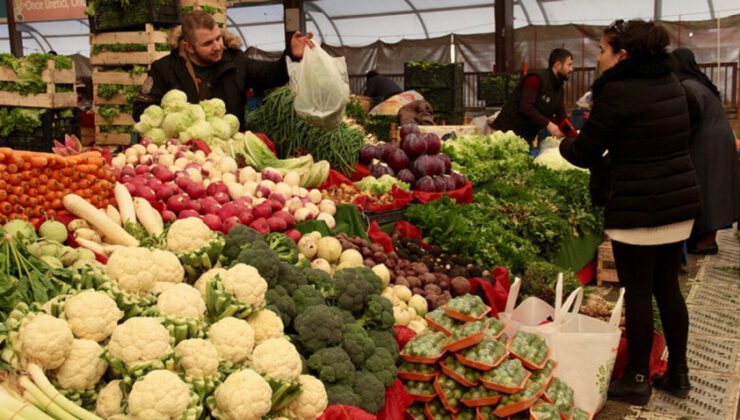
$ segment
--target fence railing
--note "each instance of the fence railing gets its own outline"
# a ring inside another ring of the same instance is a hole
[[[738,111],[738,62],[726,62],[720,64],[718,69],[717,63],[708,63],[700,64],[700,68],[714,83],[719,89],[724,106],[729,111]],[[574,69],[565,85],[565,97],[566,109],[572,109],[579,98],[589,90],[596,77],[596,69],[592,67]],[[463,92],[465,111],[471,115],[482,114],[486,112],[485,102],[477,100],[478,76],[490,73],[469,72],[465,74]],[[350,90],[353,94],[362,95],[366,79],[365,75],[349,75]],[[404,84],[404,74],[383,74],[403,88]]]

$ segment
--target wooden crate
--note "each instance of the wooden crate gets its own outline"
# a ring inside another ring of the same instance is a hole
[[[49,60],[47,64],[47,68],[43,71],[41,76],[42,80],[47,86],[46,93],[23,95],[17,92],[4,91],[0,91],[0,106],[24,107],[54,109],[65,108],[72,108],[77,106],[78,100],[76,90],[76,77],[74,63],[71,69],[59,70],[55,69],[55,61]],[[4,67],[0,67],[0,81],[11,82],[16,82],[18,78],[17,74],[10,69]],[[68,84],[72,86],[72,92],[56,92],[56,84]]]
[[[187,7],[191,7],[195,10],[202,10],[204,6],[208,6],[222,10],[224,12],[213,14],[212,15],[217,24],[222,27],[225,27],[227,23],[227,17],[226,13],[227,7],[227,1],[223,0],[180,0],[180,6],[181,10]]]
[[[95,124],[95,145],[128,145],[131,141],[131,136],[127,133],[123,134],[119,133],[105,133],[100,129],[104,126],[133,126],[135,122],[131,114],[125,113],[120,113],[117,117],[110,121],[97,114],[97,109],[96,107]]]
[[[607,239],[598,248],[597,277],[597,285],[601,286],[603,282],[619,282],[616,267],[615,265],[611,241]]]
[[[102,84],[114,84],[127,86],[132,85],[136,85],[141,86],[147,78],[147,74],[142,74],[133,76],[125,72],[119,71],[102,71],[100,67],[96,65],[93,69],[92,81],[93,79],[93,103],[96,105],[126,105],[127,103],[124,96],[119,92],[109,99],[98,96],[98,86]]]
[[[151,24],[147,24],[145,31],[123,32],[114,32],[95,34],[90,35],[91,52],[90,64],[94,66],[98,65],[107,66],[136,65],[149,65],[160,58],[170,54],[170,51],[156,51],[156,44],[167,44],[167,33],[162,31],[155,30]],[[147,51],[135,52],[102,52],[95,54],[91,53],[94,45],[109,44],[117,44],[115,43],[130,44],[143,44],[147,45]]]

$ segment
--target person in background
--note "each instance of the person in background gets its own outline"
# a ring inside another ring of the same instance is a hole
[[[692,128],[690,144],[692,160],[696,170],[700,188],[703,207],[703,212],[695,221],[689,241],[689,252],[696,254],[715,254],[719,251],[716,239],[717,230],[727,228],[740,219],[740,167],[736,158],[735,137],[722,104],[719,91],[712,82],[700,69],[691,50],[684,48],[679,48],[671,52],[677,63],[676,75],[683,85],[697,100],[700,118]]]
[[[366,86],[363,95],[371,98],[373,106],[403,91],[394,81],[387,77],[381,75],[375,70],[371,70],[366,75]]]
[[[535,138],[541,129],[546,129],[551,135],[561,138],[565,136],[557,126],[566,116],[564,101],[564,85],[573,71],[573,54],[566,49],[556,48],[550,54],[548,61],[548,69],[533,70],[520,79],[498,116],[491,125],[494,129],[504,131],[512,130],[518,135],[522,137],[533,147]]]
[[[195,104],[204,99],[219,98],[225,102],[227,112],[238,117],[243,129],[246,94],[251,87],[257,90],[284,85],[289,79],[285,55],[295,60],[302,58],[305,46],[313,47],[312,33],[302,36],[298,31],[291,37],[290,50],[285,52],[282,58],[273,62],[260,61],[249,58],[240,48],[241,44],[240,40],[225,30],[220,29],[211,15],[202,11],[192,11],[183,17],[181,31],[175,30],[170,32],[170,46],[172,50],[170,54],[154,62],[133,106],[133,118],[138,121],[144,110],[151,104],[159,105],[163,96],[172,89],[177,89],[187,93],[188,102]]]
[[[621,379],[610,384],[607,397],[639,405],[647,404],[652,392],[648,376],[653,334],[652,296],[657,302],[669,353],[667,374],[654,378],[654,384],[681,398],[686,398],[690,388],[686,355],[689,319],[686,305],[678,284],[678,278],[683,242],[690,234],[694,220],[701,211],[699,188],[689,152],[690,114],[687,95],[672,71],[673,60],[666,48],[669,43],[668,32],[657,23],[634,20],[626,22],[620,19],[608,26],[602,33],[597,61],[602,73],[592,86],[593,108],[578,137],[564,139],[560,146],[561,155],[576,166],[591,169],[591,193],[594,204],[604,206],[605,229],[612,242],[615,263],[620,284],[625,288],[626,333],[628,342],[628,364]]]

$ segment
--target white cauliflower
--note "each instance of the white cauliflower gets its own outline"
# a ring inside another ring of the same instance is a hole
[[[170,227],[167,233],[167,248],[171,251],[177,253],[185,253],[195,251],[208,245],[215,233],[200,219],[195,217],[188,217],[188,218],[176,220]]]
[[[179,343],[175,348],[175,353],[183,370],[184,370],[186,377],[195,378],[204,378],[218,375],[219,359],[219,354],[217,349],[210,341],[202,339],[188,339]]]
[[[227,270],[223,268],[217,267],[219,268],[214,268],[202,274],[197,280],[193,286],[200,292],[203,299],[206,300],[206,288],[207,282],[213,279],[216,275],[220,275],[221,278],[223,278],[227,272]]]
[[[96,341],[87,339],[75,339],[72,344],[70,352],[65,360],[56,372],[56,378],[63,389],[71,389],[80,390],[89,389],[95,387],[98,383],[107,369],[108,363],[101,357],[105,351]]]
[[[106,273],[113,280],[125,291],[136,294],[151,292],[157,279],[159,272],[156,261],[152,258],[152,254],[148,248],[142,248],[120,247],[110,257],[106,266]]]
[[[263,374],[272,379],[279,380],[288,381],[297,379],[302,371],[302,363],[300,355],[294,345],[285,338],[272,338],[264,341],[255,348],[252,356],[253,366],[258,372]]]
[[[198,291],[190,285],[183,283],[178,283],[161,293],[158,298],[156,307],[162,315],[176,317],[199,320],[203,318],[206,308],[205,302],[201,297]]]
[[[120,388],[121,380],[113,380],[105,385],[99,392],[96,402],[95,414],[105,419],[106,419],[117,414],[122,414],[121,406],[121,402],[123,398],[123,394]]]
[[[269,412],[272,404],[272,389],[265,379],[252,369],[245,369],[231,373],[215,392],[216,408],[212,414],[218,419],[223,420],[259,420]]]
[[[156,296],[160,295],[160,294],[178,284],[179,283],[161,282],[156,282],[152,290],[152,294]]]
[[[69,354],[74,339],[71,329],[65,321],[43,313],[39,313],[21,326],[20,335],[21,353],[26,360],[35,362],[46,370],[56,369],[61,365]]]
[[[128,405],[129,413],[139,420],[171,420],[180,419],[187,410],[190,403],[190,392],[188,386],[173,372],[166,370],[154,370],[135,382],[128,398]]]
[[[63,316],[67,321],[75,337],[82,339],[90,339],[99,342],[106,340],[111,334],[116,327],[118,322],[123,316],[123,312],[119,310],[115,301],[104,292],[91,290],[85,290],[72,297],[65,303]]]
[[[185,272],[179,259],[174,253],[166,250],[154,249],[151,251],[152,257],[156,262],[156,266],[158,273],[156,277],[156,282],[180,283],[184,280]]]
[[[171,341],[168,331],[157,318],[139,317],[133,317],[116,327],[108,344],[108,351],[111,357],[122,360],[126,364],[130,366],[142,365],[159,360],[172,352]]]
[[[221,358],[233,364],[239,364],[245,361],[252,353],[254,345],[254,330],[246,321],[232,317],[226,317],[211,325],[208,334],[208,338],[216,347]]]
[[[302,393],[286,407],[285,411],[289,418],[303,420],[314,420],[321,416],[328,405],[328,399],[324,385],[319,379],[309,375],[300,375],[298,380],[302,387]]]
[[[281,318],[271,310],[264,309],[259,311],[253,316],[248,319],[249,325],[253,328],[255,335],[255,343],[259,344],[265,340],[271,338],[278,338],[284,336],[284,325]]]
[[[226,274],[222,279],[225,291],[232,294],[240,302],[248,305],[259,306],[264,302],[264,297],[268,287],[267,283],[261,276],[256,268],[242,263],[239,263],[229,269]]]

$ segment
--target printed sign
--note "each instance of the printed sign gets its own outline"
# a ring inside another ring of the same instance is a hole
[[[17,22],[31,22],[61,20],[76,19],[87,19],[85,12],[86,0],[14,0],[14,11]]]

